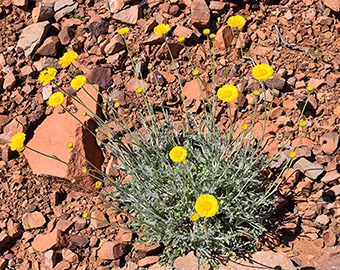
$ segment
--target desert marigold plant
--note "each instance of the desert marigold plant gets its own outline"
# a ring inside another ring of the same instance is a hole
[[[209,73],[194,63],[190,63],[191,69],[186,71],[188,76],[197,80],[201,80],[206,73],[211,74],[212,88],[210,92],[206,89],[207,97],[202,98],[202,114],[188,113],[179,74],[178,77],[180,93],[178,98],[183,114],[170,115],[169,109],[162,101],[163,88],[157,85],[155,94],[151,85],[146,89],[141,86],[135,88],[134,97],[145,105],[144,110],[137,106],[138,118],[136,123],[128,116],[122,114],[126,106],[120,99],[109,99],[97,89],[104,102],[97,102],[105,112],[100,117],[86,108],[82,115],[92,117],[97,123],[98,129],[93,134],[98,145],[117,159],[120,164],[115,166],[121,174],[115,179],[87,163],[79,168],[80,172],[89,176],[97,169],[100,177],[96,174],[92,189],[112,198],[130,218],[127,226],[136,231],[141,230],[139,242],[161,243],[164,248],[160,263],[171,264],[176,258],[194,250],[196,256],[208,261],[215,267],[220,261],[235,255],[243,255],[256,250],[256,244],[267,229],[274,211],[272,194],[277,186],[268,173],[274,159],[266,155],[262,148],[267,122],[268,110],[264,114],[264,127],[260,138],[253,134],[255,128],[257,105],[264,101],[263,109],[266,110],[267,100],[261,101],[262,95],[267,90],[264,81],[274,78],[274,69],[269,64],[260,64],[253,67],[250,74],[245,75],[248,66],[244,63],[242,76],[253,76],[262,89],[253,91],[245,86],[239,89],[226,78],[225,82],[217,84],[215,68]],[[47,104],[53,107],[62,105],[63,111],[73,114],[67,105],[63,105],[65,95],[77,101],[81,91],[87,92],[84,86],[87,78],[83,75],[77,75],[67,84],[77,91],[70,94],[61,88],[49,97]],[[254,100],[254,113],[251,120],[232,117],[231,106],[237,105],[245,91],[249,91]],[[18,133],[11,138],[10,146],[13,151],[22,151],[24,147],[25,134]],[[73,51],[68,51],[59,59],[59,63],[64,69],[75,62],[79,55]],[[233,28],[242,29],[247,21],[242,16],[238,15],[228,18],[227,25]],[[40,81],[44,86],[56,78],[56,70],[47,69],[41,73]],[[208,29],[204,29],[212,65],[215,66],[212,39],[216,37]],[[128,48],[127,41],[122,37],[127,48],[128,54],[136,79],[140,80],[140,74],[136,73],[135,63],[140,60]],[[154,29],[154,34],[166,36],[172,29],[168,24],[159,24]],[[286,164],[291,164],[296,156],[295,148],[287,153],[287,147],[283,153],[287,160]],[[218,105],[221,113],[228,118],[223,124],[215,118]],[[65,142],[66,151],[77,152],[72,142]],[[146,70],[153,76],[157,67],[149,63]],[[115,123],[122,132],[114,132],[106,122]],[[129,32],[129,28],[124,27],[117,30],[118,34],[123,36]],[[303,130],[300,120],[305,120],[300,116],[295,125],[299,131]],[[150,94],[154,101],[158,93],[160,104],[150,103]],[[185,42],[185,38],[181,36],[176,39],[180,43]],[[81,217],[88,218],[89,214],[85,211]],[[165,37],[164,44],[168,45],[169,37]],[[224,112],[225,107],[230,108],[229,112]],[[170,57],[173,64],[175,57]],[[79,183],[74,179],[71,183]]]

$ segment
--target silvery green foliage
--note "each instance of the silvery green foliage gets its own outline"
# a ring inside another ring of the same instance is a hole
[[[120,169],[133,178],[128,184],[118,184],[116,193],[112,194],[124,209],[134,217],[129,224],[134,229],[142,228],[143,234],[140,240],[148,242],[161,243],[164,247],[162,258],[164,263],[170,263],[176,258],[191,251],[195,251],[197,256],[208,260],[212,263],[218,262],[220,256],[246,253],[256,249],[255,242],[266,231],[265,226],[273,212],[273,202],[268,193],[268,180],[264,173],[269,164],[266,158],[262,153],[255,149],[251,142],[251,132],[243,134],[232,140],[235,129],[231,129],[225,133],[210,124],[205,132],[185,132],[183,127],[175,126],[173,122],[169,121],[164,124],[154,123],[150,125],[144,123],[145,133],[135,133],[135,140],[131,140],[131,144],[123,144],[122,141],[111,139],[110,150],[122,163]],[[194,211],[194,205],[198,196],[205,193],[211,193],[218,199],[220,206],[217,216],[205,219],[201,218],[196,224],[190,220],[190,216]],[[187,148],[188,156],[186,164],[172,162],[167,154],[176,144]],[[200,125],[194,124],[195,130],[199,130]]]

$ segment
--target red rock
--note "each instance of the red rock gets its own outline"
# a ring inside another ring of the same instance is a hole
[[[331,231],[325,231],[322,236],[322,238],[324,242],[327,247],[331,247],[335,246],[337,241],[337,237],[335,233]]]
[[[110,10],[112,13],[116,13],[123,9],[124,5],[124,0],[109,0],[108,2]]]
[[[59,33],[58,32],[58,37],[62,45],[68,45],[72,40],[74,38],[75,32],[72,27],[63,27]]]
[[[12,3],[13,5],[23,9],[26,10],[28,6],[28,0],[12,0]]]
[[[132,240],[132,234],[131,230],[125,229],[124,228],[120,228],[115,239],[119,242],[131,242]]]
[[[62,232],[59,230],[55,230],[50,233],[37,235],[32,242],[32,245],[33,249],[40,252],[44,252],[50,249],[56,248],[60,247],[63,243],[64,240],[62,236]]]
[[[112,38],[110,38],[109,43],[103,47],[105,48],[101,49],[104,51],[105,55],[111,55],[119,52],[125,48],[125,45],[123,39],[121,35],[117,35]]]
[[[324,172],[323,168],[324,167],[318,164],[314,163],[313,163],[304,158],[300,158],[294,165],[293,167],[298,170],[300,171],[308,177],[314,180],[318,178],[318,176],[322,174]]]
[[[160,44],[164,42],[164,36],[162,35],[158,35],[154,33],[151,33],[149,37],[144,41],[143,40],[143,44],[148,45],[153,45]]]
[[[68,220],[63,219],[59,220],[56,226],[56,229],[60,230],[60,231],[64,232],[70,229],[70,228],[73,224],[75,222]]]
[[[220,11],[224,10],[226,6],[226,3],[218,1],[210,1],[209,7],[211,10]]]
[[[340,0],[322,0],[322,1],[325,5],[331,9],[336,12],[340,12]]]
[[[147,91],[148,87],[149,89],[149,84],[147,83],[143,80],[138,80],[138,79],[134,77],[130,77],[132,78],[128,81],[124,83],[124,85],[127,91],[130,92],[135,92],[135,91],[138,87],[142,87],[144,91]]]
[[[340,263],[339,265],[340,258],[340,254],[337,254],[320,263],[317,268],[319,270],[340,270]]]
[[[28,213],[24,214],[22,218],[22,223],[25,230],[26,230],[43,227],[46,223],[46,219],[45,218],[42,214],[43,213],[39,212],[35,211],[37,212]]]
[[[334,132],[335,133],[327,133],[323,135],[320,139],[321,148],[326,154],[331,155],[338,149],[339,141],[339,136],[338,134]]]
[[[78,255],[70,250],[71,249],[64,249],[63,248],[62,253],[63,260],[68,262],[74,265],[78,263],[79,261]]]
[[[328,172],[322,177],[321,181],[326,184],[328,184],[329,183],[337,180],[340,179],[340,174],[337,170],[333,170]]]
[[[74,248],[79,247],[83,248],[87,246],[89,242],[89,240],[87,236],[72,235],[69,237],[69,241],[71,244],[71,249]]]
[[[45,252],[44,256],[45,258],[45,262],[44,260],[46,267],[47,265],[48,269],[53,269],[54,265],[55,266],[57,258],[57,255],[55,251],[54,250],[50,250],[46,252]]]
[[[295,109],[296,109],[296,100],[292,97],[288,97],[287,99],[283,101],[283,108],[285,111],[289,111]]]
[[[55,2],[54,7],[55,14],[54,15],[55,20],[58,21],[66,15],[74,10],[78,7],[78,3],[73,1],[74,0],[59,0]]]
[[[33,138],[26,144],[31,148],[51,156],[53,155],[66,162],[66,164],[54,159],[42,155],[26,148],[24,153],[34,174],[42,174],[65,178],[70,180],[77,179],[77,182],[89,187],[93,187],[93,178],[89,174],[81,172],[81,168],[89,167],[88,163],[84,160],[83,155],[95,166],[99,168],[102,158],[102,154],[93,135],[78,122],[74,117],[67,113],[58,113],[55,108],[54,113],[46,118],[42,124],[36,129]],[[88,111],[78,104],[73,104],[80,109],[75,115],[86,126],[93,131],[96,127],[94,120],[90,118],[91,112],[84,116],[82,112]],[[92,100],[82,89],[77,92],[79,97],[93,113],[97,113],[97,103]],[[85,87],[95,100],[99,94],[94,87],[86,83]],[[67,142],[72,142],[74,147],[70,149],[67,147]],[[78,154],[80,151],[81,155]]]
[[[9,71],[11,72],[9,72],[4,76],[3,89],[6,90],[12,90],[14,87],[16,83],[16,79],[13,73],[13,72]]]
[[[123,256],[125,253],[127,249],[127,245],[116,241],[110,242],[109,240],[108,242],[104,242],[100,248],[99,249],[97,255],[100,259],[107,260],[114,260],[119,258]]]
[[[268,269],[276,269],[278,266],[282,269],[296,270],[297,269],[288,257],[284,254],[280,253],[276,253],[272,251],[260,251],[253,254],[251,261],[243,259],[238,260],[235,262],[230,262],[225,266],[223,266],[219,269],[224,270],[230,270],[228,269],[237,270],[249,270],[260,269],[264,267]]]
[[[193,79],[185,84],[183,88],[183,94],[186,98],[191,99],[196,99],[198,100],[204,98],[204,99],[207,98],[207,93],[204,88],[205,88],[202,83],[203,82],[198,79]]]
[[[264,121],[262,120],[260,121],[258,121],[254,126],[253,137],[259,140],[261,139],[263,133],[264,125]],[[264,132],[265,135],[275,135],[278,130],[278,127],[274,124],[267,121],[266,128]]]
[[[210,11],[208,6],[205,1],[206,0],[193,0],[191,4],[191,22],[194,26],[199,28],[206,27],[209,25],[210,19]]]
[[[3,258],[0,258],[0,270],[5,270],[7,265],[7,261]]]
[[[206,265],[207,264],[201,265],[202,261],[199,262],[197,258],[194,254],[195,253],[191,252],[187,254],[187,255],[179,257],[175,260],[173,265],[175,269],[176,270],[199,270],[197,269],[205,270],[210,268]]]
[[[340,118],[340,106],[337,106],[334,111],[335,115]]]
[[[62,261],[58,263],[53,269],[54,270],[66,270],[71,268],[71,264],[70,263],[65,261]]]
[[[330,221],[330,219],[326,216],[328,215],[321,215],[317,217],[315,221],[316,222],[322,225],[327,225]]]
[[[55,3],[57,0],[43,0],[36,3],[36,7],[32,10],[32,18],[34,22],[35,23],[45,21],[53,17],[55,12],[54,12],[53,8]]]
[[[10,237],[9,236],[6,232],[7,231],[1,231],[0,234],[0,249],[1,251],[4,250],[4,249],[9,242],[10,241]]]
[[[132,6],[115,14],[114,14],[113,18],[124,23],[134,25],[136,24],[138,19],[142,17],[142,11],[139,5],[136,5]]]
[[[214,41],[214,46],[221,51],[225,51],[231,45],[233,41],[233,37],[231,28],[229,26],[225,25],[223,25],[217,32]]]
[[[23,29],[19,37],[16,48],[24,50],[25,54],[26,57],[30,56],[35,50],[39,45],[44,37],[50,25],[48,21],[44,21],[42,22],[35,23],[29,25]]]
[[[152,265],[147,269],[152,270],[169,270],[169,268],[165,266],[161,266],[161,265],[157,263],[153,265]]]
[[[88,72],[87,77],[88,81],[92,83],[93,84],[99,85],[100,88],[105,89],[109,88],[112,84],[111,72],[110,68],[100,67],[101,66],[96,66]],[[96,97],[99,95],[95,94],[94,96]]]
[[[7,223],[7,227],[8,235],[13,239],[15,239],[21,236],[23,232],[22,228],[20,224],[21,223],[14,222],[11,218]]]
[[[90,227],[92,227],[96,229],[104,228],[108,226],[109,225],[107,220],[103,212],[99,210],[96,210],[91,213],[91,218]]]
[[[47,38],[46,38],[42,45],[37,49],[37,54],[44,56],[55,56],[57,52],[59,42],[59,38],[55,36],[51,36]]]
[[[326,82],[324,81],[326,80],[322,79],[311,78],[309,81],[308,86],[312,86],[314,89],[318,89],[318,88]]]
[[[191,29],[190,28],[179,25],[174,29],[174,30],[173,34],[178,37],[178,36],[182,36],[186,38],[187,39],[193,38],[197,38],[197,36],[196,36],[194,31]]]
[[[141,267],[146,267],[156,263],[157,261],[158,263],[159,257],[160,256],[149,256],[147,257],[146,257],[138,261],[138,266]]]
[[[162,251],[162,249],[161,245],[157,244],[134,244],[134,251],[136,258],[144,258],[144,257],[157,254]]]

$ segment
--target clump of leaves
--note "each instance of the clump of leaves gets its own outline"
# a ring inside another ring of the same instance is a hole
[[[265,156],[257,153],[250,132],[246,132],[233,140],[233,128],[225,133],[216,128],[208,128],[206,132],[187,132],[181,127],[176,126],[169,119],[165,125],[151,126],[145,125],[145,134],[137,133],[138,140],[124,145],[119,141],[111,142],[111,151],[116,154],[123,164],[120,169],[132,177],[128,183],[117,185],[117,191],[113,196],[133,217],[130,223],[131,228],[142,228],[143,233],[140,240],[149,242],[162,243],[165,247],[162,257],[163,263],[170,263],[179,256],[194,250],[197,256],[216,264],[221,256],[238,254],[253,251],[257,240],[266,230],[265,226],[273,212],[273,203],[268,193],[268,179],[263,173],[269,164]],[[209,193],[216,197],[219,203],[219,210],[215,216],[208,218],[200,217],[196,222],[189,217],[195,212],[194,206],[197,199],[200,195]],[[185,163],[174,163],[169,157],[170,150],[178,144],[187,150],[188,155]]]

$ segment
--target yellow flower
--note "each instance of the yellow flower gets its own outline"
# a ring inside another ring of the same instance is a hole
[[[213,39],[217,36],[216,35],[212,33],[212,34],[209,35],[210,40],[211,39]]]
[[[87,172],[87,168],[85,167],[83,167],[82,170],[83,173],[86,173]]]
[[[141,87],[138,87],[138,89],[137,87],[135,91],[137,91],[135,92],[139,94],[143,92],[143,88]]]
[[[86,83],[86,77],[83,75],[79,75],[75,76],[72,80],[70,84],[73,89],[77,91],[78,90]]]
[[[47,102],[49,106],[54,107],[55,107],[63,103],[64,99],[64,97],[63,93],[59,92],[55,92],[57,93],[53,93],[49,98]]]
[[[252,73],[253,77],[257,80],[266,81],[264,80],[272,79],[273,77],[274,70],[273,69],[270,65],[263,63],[264,64],[259,64],[254,67],[253,66]]]
[[[217,200],[214,195],[208,194],[203,194],[198,197],[195,204],[195,207],[194,207],[197,212],[199,216],[204,217],[211,217],[215,216],[219,208],[219,204]]]
[[[96,181],[95,185],[96,189],[98,189],[102,188],[103,184],[101,181]]]
[[[185,37],[181,36],[180,35],[177,39],[178,42],[180,43],[184,43],[185,41]]]
[[[243,16],[239,15],[237,15],[229,17],[227,21],[227,25],[231,27],[232,28],[236,28],[240,29],[243,28],[246,22],[245,18]]]
[[[245,123],[241,125],[242,130],[246,131],[248,129],[248,125]]]
[[[226,84],[224,85],[218,89],[217,93],[217,97],[224,102],[231,102],[238,98],[238,90],[234,85],[228,84]]]
[[[13,151],[18,151],[18,152],[23,150],[25,146],[24,145],[25,137],[26,139],[26,134],[22,132],[18,132],[12,136],[10,141],[9,146],[12,152]]]
[[[88,213],[87,212],[83,212],[82,216],[83,218],[87,218],[88,217]]]
[[[78,54],[72,50],[69,51],[64,53],[62,57],[60,57],[58,63],[63,67],[61,68],[65,68],[74,63],[74,61],[78,58]]]
[[[307,124],[308,123],[304,120],[301,120],[299,123],[300,128],[301,127],[305,127]]]
[[[129,32],[129,28],[128,27],[125,27],[118,29],[118,32],[117,30],[118,34],[123,35],[127,34]]]
[[[73,184],[75,184],[76,183],[76,179],[72,179],[71,182]]]
[[[193,70],[192,74],[193,72],[193,75],[197,76],[199,73],[200,72],[196,69],[194,70]]]
[[[211,30],[207,28],[203,30],[203,34],[205,35],[209,35],[211,31],[209,31]]]
[[[68,142],[67,145],[68,148],[73,148],[73,143],[72,142]]]
[[[308,85],[306,89],[308,89],[306,90],[310,92],[314,90],[314,87],[309,85],[309,87]]]
[[[260,94],[261,93],[257,90],[254,90],[253,93],[255,96],[259,96]]]
[[[150,70],[154,67],[153,66],[152,64],[148,64],[147,68]]]
[[[196,222],[198,221],[200,217],[197,213],[194,213],[190,215],[190,217],[191,221]]]
[[[38,79],[38,80],[43,86],[47,86],[45,85],[50,84],[51,81],[55,79],[57,72],[58,71],[54,68],[48,68],[40,72]]]
[[[181,146],[174,146],[169,153],[170,159],[174,162],[180,162],[184,163],[186,162],[187,154],[187,150]]]
[[[171,29],[170,25],[168,24],[161,24],[157,25],[154,29],[154,33],[160,35],[164,35],[168,33]]]
[[[120,104],[119,102],[114,102],[114,107],[117,108],[121,105]]]
[[[87,114],[87,112],[85,111],[81,113],[83,114],[81,115],[86,116]]]
[[[289,158],[294,159],[296,156],[297,155],[295,151],[290,151],[288,154]]]

